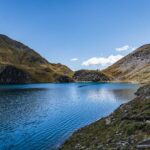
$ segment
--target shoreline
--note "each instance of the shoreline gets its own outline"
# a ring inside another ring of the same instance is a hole
[[[136,96],[135,98],[127,103],[123,104],[120,106],[109,115],[98,120],[77,130],[72,134],[70,136],[59,148],[61,150],[65,150],[69,149],[73,150],[88,149],[88,150],[97,149],[103,150],[104,149],[114,149],[118,146],[118,149],[128,149],[126,148],[136,149],[141,141],[147,139],[148,139],[149,144],[148,145],[150,149],[150,143],[149,139],[150,137],[150,133],[146,133],[150,130],[150,116],[149,118],[150,113],[150,109],[148,111],[146,107],[150,108],[150,84],[149,85],[142,87],[139,88],[135,94]],[[140,113],[144,113],[143,115],[139,115],[142,108],[147,111],[145,111]],[[139,109],[135,108],[139,106],[140,105]]]
[[[66,83],[64,84],[73,83],[127,83],[136,84],[143,85],[147,83],[143,82],[133,81],[128,81],[114,80],[110,80],[108,81],[96,81],[98,82],[90,81],[79,81],[65,82],[35,82],[21,83],[15,83],[17,84],[13,83],[8,83],[4,84],[6,83],[0,84],[1,85],[21,85],[36,84],[54,84],[52,83],[57,84]]]

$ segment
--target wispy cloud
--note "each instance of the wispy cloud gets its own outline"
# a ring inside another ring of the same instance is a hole
[[[120,52],[123,51],[128,51],[126,50],[132,51],[136,49],[136,47],[133,47],[128,45],[124,45],[124,46],[117,48],[116,47],[116,51]]]
[[[136,50],[138,48],[136,47],[132,47],[131,50],[132,51]]]
[[[124,51],[129,50],[130,46],[128,45],[124,45],[124,46],[117,48],[116,47],[116,51]]]
[[[69,61],[78,61],[78,58],[73,58]]]
[[[107,57],[93,57],[87,60],[82,63],[83,66],[91,66],[94,65],[92,66],[97,65],[106,66],[110,65],[114,63],[120,59],[124,57],[121,55],[111,55]]]

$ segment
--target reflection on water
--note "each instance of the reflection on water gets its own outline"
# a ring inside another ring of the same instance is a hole
[[[120,90],[120,89],[115,90],[99,89],[95,91],[90,91],[87,96],[88,96],[88,98],[92,100],[109,101],[115,102],[118,101],[123,101],[121,102],[125,101],[125,102],[129,100],[130,100],[131,96],[131,94],[133,91],[133,89]]]
[[[0,86],[0,150],[43,150],[54,149],[66,139],[73,131],[98,119],[109,114],[121,104],[126,102],[134,97],[134,93],[138,86],[134,84],[122,84],[100,83],[96,84],[88,83],[74,83],[70,84],[41,84],[19,85],[12,85]]]

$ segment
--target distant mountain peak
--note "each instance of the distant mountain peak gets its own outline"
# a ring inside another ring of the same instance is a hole
[[[0,71],[2,66],[3,67],[10,66],[11,64],[11,68],[9,72],[10,74],[13,73],[12,76],[14,76],[14,74],[13,72],[24,72],[30,76],[33,80],[31,81],[30,79],[30,82],[57,82],[57,78],[58,79],[60,79],[60,77],[62,82],[65,78],[64,83],[67,79],[69,82],[69,76],[73,73],[71,69],[70,69],[66,66],[59,63],[60,64],[53,64],[48,62],[48,61],[35,51],[22,43],[12,39],[5,35],[1,34],[0,35]],[[1,73],[0,77],[0,81],[3,81],[4,84],[5,82],[2,77],[2,74],[4,78],[4,74],[5,73]],[[19,83],[21,82],[19,79]],[[68,77],[68,78],[66,77],[67,75]],[[17,80],[16,83],[18,83]],[[6,67],[9,68],[10,68],[10,67]],[[18,71],[17,70],[18,67]]]

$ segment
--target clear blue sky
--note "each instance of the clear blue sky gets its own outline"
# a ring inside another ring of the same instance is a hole
[[[0,33],[5,34],[28,45],[39,53],[51,62],[57,63],[59,62],[69,66],[73,69],[88,68],[95,68],[95,66],[82,66],[81,63],[93,57],[99,58],[103,57],[106,58],[111,55],[121,55],[123,56],[130,52],[133,47],[137,47],[146,43],[150,43],[150,0],[0,0]],[[124,46],[129,46],[128,50],[120,51],[116,51],[116,49]],[[73,57],[79,59],[75,61],[71,61]]]

